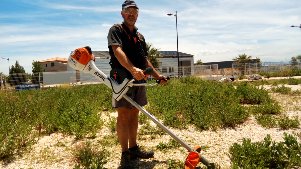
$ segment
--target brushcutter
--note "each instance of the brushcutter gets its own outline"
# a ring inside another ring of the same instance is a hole
[[[126,94],[130,87],[135,86],[134,79],[129,79],[125,78],[123,82],[119,85],[113,78],[109,77],[96,67],[95,63],[93,60],[94,56],[88,52],[86,48],[79,48],[72,51],[68,59],[68,65],[74,69],[80,71],[94,75],[95,77],[107,86],[113,90],[113,96],[116,100],[120,100],[122,98],[126,99],[130,103],[151,119],[151,120],[167,133],[180,144],[187,149],[189,153],[185,161],[185,169],[195,169],[199,163],[203,163],[208,168],[216,168],[214,163],[210,163],[205,157],[201,156],[200,152],[201,150],[200,146],[195,147],[197,148],[192,148],[172,132],[150,113],[141,106],[134,101],[129,97]]]

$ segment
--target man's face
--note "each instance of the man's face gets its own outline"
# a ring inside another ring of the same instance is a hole
[[[130,8],[127,8],[123,10],[122,11],[121,13],[124,19],[124,21],[127,25],[132,26],[134,26],[136,21],[137,21],[138,15],[138,9],[137,9],[133,7],[128,7]]]

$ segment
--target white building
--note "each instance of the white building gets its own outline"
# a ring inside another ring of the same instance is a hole
[[[159,67],[157,68],[163,75],[168,76],[188,76],[194,74],[194,59],[193,55],[188,54],[179,52],[179,69],[178,68],[178,60],[176,51],[159,51],[162,57],[157,58],[159,63]],[[54,71],[50,72],[44,72],[44,84],[67,83],[84,82],[82,83],[89,82],[97,82],[97,79],[93,75],[77,71],[73,69],[65,64],[67,71],[61,72]],[[110,61],[110,56],[108,51],[93,51],[95,58],[95,63],[98,68],[107,75],[109,75],[111,68],[109,63]],[[53,81],[55,83],[50,83]],[[178,71],[179,70],[179,74]]]
[[[186,76],[193,75],[194,73],[194,59],[193,55],[180,52],[179,53],[179,70],[178,67],[178,61],[177,52],[175,51],[159,51],[162,57],[158,58],[159,66],[158,68],[160,72],[161,72],[165,75],[170,76],[177,76],[179,71],[179,75],[184,76],[182,75]]]

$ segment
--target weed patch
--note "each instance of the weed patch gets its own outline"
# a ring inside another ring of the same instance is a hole
[[[297,139],[291,135],[285,134],[284,137],[284,141],[278,143],[272,140],[269,134],[262,142],[258,142],[252,143],[250,139],[244,139],[241,145],[236,142],[230,149],[231,158],[232,164],[232,168],[266,168],[285,169],[301,167],[301,144],[297,142]]]
[[[78,169],[82,168],[87,169],[105,169],[104,166],[108,161],[108,158],[109,154],[107,150],[103,148],[100,149],[102,150],[98,150],[98,151],[92,148],[91,143],[88,142],[81,146],[79,149],[75,151],[75,156],[77,163],[74,168],[74,169]]]

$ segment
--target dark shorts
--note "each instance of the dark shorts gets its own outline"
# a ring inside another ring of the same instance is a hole
[[[147,104],[146,89],[146,87],[144,86],[133,86],[135,87],[131,87],[127,93],[127,97],[128,96],[138,104],[141,106],[143,106]],[[133,105],[123,98],[118,101],[116,99],[112,98],[112,105],[114,108],[123,107],[131,108],[134,107]]]

